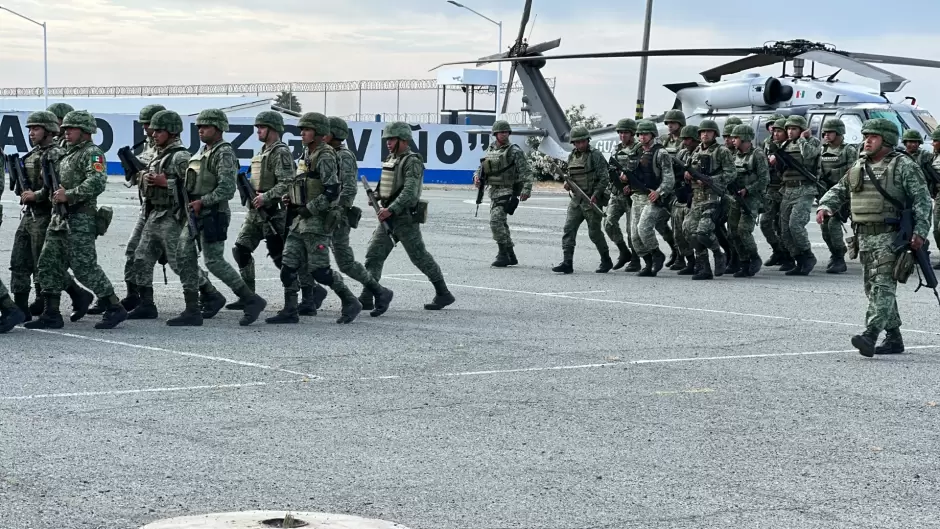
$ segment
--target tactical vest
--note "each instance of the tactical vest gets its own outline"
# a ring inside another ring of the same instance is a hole
[[[820,156],[821,172],[819,176],[833,184],[839,181],[845,173],[850,164],[850,162],[844,158],[844,152],[847,147],[844,144],[837,148],[825,147]]]
[[[787,142],[783,150],[791,156],[795,162],[805,166],[801,150],[801,142],[797,140]],[[791,182],[797,182],[804,181],[805,177],[797,170],[789,165],[783,171],[781,175],[782,180],[784,183]]]
[[[304,205],[313,200],[324,192],[324,187],[322,182],[322,178],[317,169],[317,163],[322,152],[322,148],[318,148],[312,152],[306,151],[298,161],[295,179],[290,189],[290,197],[292,205]]]
[[[147,203],[155,208],[164,209],[172,205],[171,195],[168,188],[148,185],[146,178],[141,178],[139,184],[142,194]],[[186,149],[180,145],[166,150],[159,157],[155,154],[147,166],[150,173],[157,174],[165,173],[167,165],[175,154]]]
[[[587,193],[594,187],[594,179],[592,157],[592,151],[588,151],[581,153],[574,153],[569,157],[568,166],[568,173],[570,178],[583,190]]]
[[[345,208],[353,207],[357,189],[358,167],[355,155],[348,149],[341,146],[336,149],[336,154],[341,173],[340,176],[342,190],[346,192],[346,185],[351,186],[353,191],[347,195],[346,193],[341,193],[339,205]],[[349,159],[355,172],[352,181],[346,181],[344,175],[342,175],[343,159]]]
[[[634,156],[636,145],[635,143],[628,146],[618,145],[619,149],[613,154],[612,158],[616,160],[625,171],[635,171],[637,162]],[[611,164],[613,171],[611,175],[611,183],[622,192],[627,185],[627,183],[620,180],[620,171],[615,165]]]
[[[382,164],[382,170],[378,187],[379,196],[386,204],[390,204],[397,196],[398,193],[403,189],[405,181],[404,172],[404,161],[413,156],[418,154],[410,152],[400,157],[392,155]],[[420,196],[422,186],[419,186],[418,197]]]
[[[37,191],[43,187],[41,162],[43,155],[48,149],[39,148],[30,152],[22,159],[25,167],[27,179],[32,190]],[[11,172],[11,179],[12,177],[12,169]]]
[[[185,178],[185,184],[191,199],[195,200],[197,199],[192,197],[200,197],[213,191],[218,186],[218,176],[208,169],[210,158],[224,145],[229,145],[227,141],[221,140],[210,149],[205,151],[201,149],[190,159]]]
[[[658,151],[664,147],[659,144],[654,144],[652,148],[648,151],[642,148],[638,149],[639,161],[636,171],[638,178],[648,190],[656,190],[662,183],[661,173],[655,165],[656,155]]]
[[[487,150],[484,157],[481,161],[481,165],[484,176],[485,175],[487,184],[493,186],[510,186],[516,183],[518,179],[518,172],[515,167],[513,157],[509,154],[513,147],[511,143],[507,148],[496,148],[493,144]]]
[[[754,153],[753,149],[745,154],[737,153],[734,159],[734,163],[736,172],[735,183],[742,188],[750,186],[758,181],[758,174],[752,170]]]
[[[665,141],[662,145],[666,150],[669,154],[674,155],[681,149],[683,140],[677,137],[667,136]]]
[[[865,160],[858,160],[848,172],[848,185],[850,200],[851,215],[853,222],[863,224],[869,223],[881,224],[890,219],[897,219],[900,213],[895,206],[882,195],[867,177],[865,170]],[[872,174],[885,191],[903,205],[905,196],[896,178],[896,169],[900,156],[896,153],[889,153],[881,162],[871,165]]]
[[[250,181],[255,190],[259,193],[263,193],[274,187],[277,183],[275,172],[269,166],[269,158],[271,154],[281,147],[288,148],[283,142],[277,142],[268,149],[261,152],[252,158],[250,164]]]
[[[712,176],[718,173],[716,153],[721,146],[715,141],[711,146],[705,148],[703,143],[691,154],[689,165],[706,176]],[[693,179],[691,183],[693,189],[708,189],[707,185],[697,180]]]

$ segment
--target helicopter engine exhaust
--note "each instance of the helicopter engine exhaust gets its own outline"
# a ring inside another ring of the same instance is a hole
[[[747,107],[771,107],[791,99],[793,95],[793,87],[783,84],[778,78],[752,76],[737,80],[723,82],[719,85],[711,85],[690,87],[679,90],[677,96],[688,107],[725,109]]]

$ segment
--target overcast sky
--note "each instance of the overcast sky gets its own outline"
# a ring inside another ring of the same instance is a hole
[[[472,58],[497,52],[497,26],[441,0],[353,0],[335,3],[304,0],[68,0],[2,0],[4,6],[48,24],[50,86],[146,85],[290,81],[336,81],[366,79],[435,78],[428,70],[442,62]],[[934,58],[940,45],[934,26],[940,18],[940,1],[910,0],[893,4],[872,0],[815,2],[811,10],[785,2],[774,9],[760,0],[722,0],[718,2],[655,0],[651,48],[758,46],[768,40],[801,38],[832,43],[844,50]],[[530,43],[562,37],[562,45],[551,54],[640,49],[645,0],[596,0],[588,3],[551,0],[534,0],[533,15],[538,14]],[[552,62],[542,70],[546,77],[557,77],[556,93],[562,105],[584,103],[607,122],[634,114],[639,59],[599,59]],[[0,83],[4,87],[43,86],[42,29],[0,10]],[[721,63],[721,58],[652,58],[649,66],[646,107],[651,114],[671,106],[674,97],[662,84],[701,80],[698,72]],[[909,86],[893,99],[914,94],[920,105],[940,116],[940,70],[887,66],[891,70],[912,80]],[[496,20],[504,21],[504,46],[508,47],[518,31],[523,0],[469,0],[462,2]],[[434,92],[402,93],[402,112],[434,112],[437,105]],[[357,94],[328,95],[327,112],[347,115],[357,111]],[[363,112],[395,112],[395,94],[366,94]],[[323,95],[298,94],[306,110],[323,111]],[[510,104],[510,111],[519,110],[518,94]],[[779,66],[756,71],[777,74]],[[829,73],[833,68],[819,67],[817,73]],[[842,75],[845,80],[859,81],[851,75]]]

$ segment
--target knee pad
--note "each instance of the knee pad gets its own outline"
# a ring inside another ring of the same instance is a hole
[[[700,246],[706,248],[711,247],[712,241],[710,234],[700,233],[694,233],[693,236],[694,241]]]
[[[285,288],[290,286],[298,279],[297,270],[298,269],[285,266],[282,266],[280,270],[280,277],[282,284]]]
[[[253,258],[251,250],[244,246],[236,243],[232,249],[233,256],[239,268],[243,268],[251,264]]]
[[[325,267],[323,268],[319,268],[313,271],[312,276],[315,281],[320,284],[330,286],[333,282],[333,278],[332,271],[330,267]]]

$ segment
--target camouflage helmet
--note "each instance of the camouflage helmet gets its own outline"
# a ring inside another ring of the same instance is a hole
[[[792,115],[787,118],[785,122],[785,127],[798,127],[801,131],[807,129],[807,123],[805,118],[801,116],[796,115]]]
[[[151,130],[156,131],[162,130],[167,132],[172,135],[177,135],[182,133],[183,129],[183,123],[181,117],[177,112],[170,110],[162,110],[152,115],[150,119],[150,126]]]
[[[645,134],[643,133],[652,134],[655,138],[658,134],[658,130],[656,126],[652,121],[646,120],[639,120],[636,125],[636,133],[639,134]]]
[[[840,135],[845,135],[845,126],[844,122],[840,119],[834,118],[829,119],[825,120],[821,129],[822,133],[830,132],[834,132]]]
[[[503,120],[499,120],[494,123],[492,127],[491,133],[494,134],[504,132],[513,133],[510,125],[507,121]]]
[[[886,146],[893,147],[897,144],[898,138],[898,129],[894,122],[883,118],[874,118],[864,122],[861,132],[864,135],[877,135],[882,137],[883,141]]]
[[[915,141],[913,142],[923,143],[923,136],[916,131],[912,129],[904,130],[901,140],[902,142]]]
[[[730,136],[739,138],[744,141],[753,141],[756,135],[754,129],[748,125],[740,124],[734,126]]]
[[[693,125],[686,125],[681,128],[679,135],[679,139],[692,139],[698,142],[699,136],[699,130],[697,126]]]
[[[160,111],[166,110],[165,106],[158,104],[152,104],[143,107],[140,111],[138,120],[141,124],[145,125],[149,124],[152,120],[153,115]]]
[[[571,129],[569,141],[572,143],[579,141],[586,140],[590,140],[590,134],[587,128],[583,126],[576,126]]]
[[[715,121],[710,119],[706,119],[701,121],[701,122],[698,126],[698,132],[708,131],[712,131],[719,135],[720,131]]]
[[[786,126],[786,119],[784,118],[780,118],[775,121],[772,128],[775,129],[785,130]]]
[[[88,112],[83,110],[75,110],[70,112],[63,118],[62,127],[63,129],[70,128],[77,128],[87,133],[92,134],[97,133],[97,126],[94,116]]]
[[[743,123],[743,122],[739,117],[735,116],[731,116],[726,119],[726,125],[729,124],[738,125]]]
[[[229,129],[229,123],[226,115],[221,109],[207,109],[200,112],[197,117],[196,122],[197,127],[200,126],[213,126],[223,132],[227,132]]]
[[[341,118],[337,117],[329,117],[330,127],[330,133],[334,140],[342,141],[346,140],[349,134],[349,130],[347,122]]]
[[[624,131],[636,133],[637,129],[637,122],[629,118],[625,118],[618,121],[615,128],[616,132],[620,132]]]
[[[936,127],[931,133],[930,136],[932,140],[936,141],[940,141],[940,127]]]
[[[728,137],[732,134],[735,126],[742,124],[742,120],[736,116],[732,116],[726,119],[723,130],[723,136]]]
[[[29,114],[27,118],[26,125],[27,127],[34,126],[41,126],[46,130],[55,134],[59,133],[58,117],[50,111],[37,111]]]
[[[382,139],[386,140],[395,138],[407,141],[411,141],[413,136],[411,128],[406,122],[393,122],[388,124],[383,128]]]
[[[768,121],[766,122],[766,126],[768,127],[772,127],[778,119],[785,119],[783,115],[775,113],[768,117]]]
[[[284,121],[282,115],[276,111],[267,110],[259,113],[256,117],[254,123],[255,126],[265,126],[276,131],[280,134],[283,134],[284,130]]]
[[[664,123],[675,122],[679,123],[682,127],[686,125],[686,118],[684,114],[681,110],[676,109],[672,109],[665,112],[664,117]]]
[[[74,110],[72,106],[68,104],[59,102],[60,103],[54,103],[49,106],[46,110],[52,113],[57,117],[57,120],[61,120],[70,112]]]

